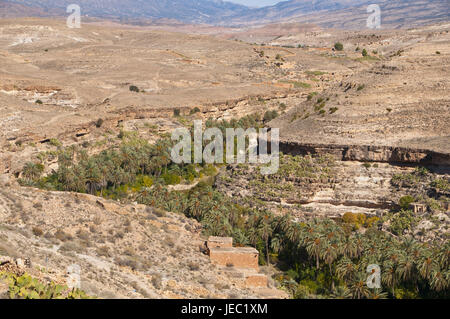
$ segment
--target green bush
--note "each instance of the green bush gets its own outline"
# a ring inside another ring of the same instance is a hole
[[[192,109],[191,108],[190,115],[192,115],[200,112],[200,109],[198,107],[196,107]]]
[[[49,144],[53,146],[59,147],[63,145],[62,144],[58,139],[53,138],[49,140]]]
[[[446,191],[450,190],[450,181],[444,178],[440,178],[435,180],[431,183],[431,186],[442,191]]]
[[[174,173],[168,172],[166,173],[165,173],[161,176],[163,179],[166,185],[176,185],[181,183],[181,177]]]
[[[408,210],[403,210],[399,212],[394,214],[390,220],[390,228],[389,228],[392,233],[398,236],[399,236],[403,235],[406,230],[410,230],[415,225],[416,221],[414,216],[412,212]]]
[[[330,114],[332,114],[338,111],[338,108],[337,107],[333,107],[329,109]]]
[[[103,119],[99,118],[96,122],[95,124],[97,128],[100,128],[103,124],[104,120],[103,122]]]
[[[363,57],[367,57],[368,55],[368,53],[366,49],[363,49],[362,54]]]
[[[214,165],[210,164],[206,164],[201,171],[202,174],[209,176],[215,176],[217,174],[217,170]]]
[[[271,110],[273,111],[269,111],[265,112],[263,119],[266,122],[268,122],[278,117],[279,115],[277,111],[275,110]]]
[[[131,85],[129,88],[130,91],[133,92],[140,92],[140,89],[136,86],[135,85]]]
[[[67,286],[58,285],[52,282],[49,284],[45,284],[27,274],[19,276],[9,273],[0,273],[0,279],[6,280],[9,286],[8,293],[8,297],[11,299],[89,299],[91,298],[82,291],[77,289],[70,290]]]
[[[408,210],[410,206],[415,200],[415,198],[409,195],[405,196],[403,196],[399,201],[399,205],[402,209],[407,210]]]
[[[313,99],[314,95],[315,96],[319,94],[317,92],[313,92],[311,93],[307,96],[307,100],[309,101]]]
[[[338,42],[334,45],[335,50],[339,51],[343,51],[344,47],[342,43]]]

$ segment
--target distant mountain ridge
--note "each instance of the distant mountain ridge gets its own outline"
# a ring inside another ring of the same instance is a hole
[[[324,27],[357,28],[361,26],[361,21],[367,16],[366,7],[375,1],[371,0],[294,0],[284,1],[272,6],[260,8],[249,8],[245,6],[221,0],[78,0],[83,15],[94,17],[127,20],[139,19],[144,20],[168,19],[188,23],[197,24],[202,23],[226,26],[241,26],[277,22],[301,22],[317,24]],[[435,22],[450,21],[449,0],[379,0],[375,2],[382,8],[382,13],[389,27],[404,27]],[[0,17],[17,16],[45,16],[66,15],[65,9],[74,0],[0,0]]]
[[[8,1],[1,0],[0,4],[20,5],[33,9],[39,9],[43,12],[52,15],[65,14],[67,6],[73,3],[78,4],[81,8],[82,14],[102,18],[157,19],[165,18],[178,20],[187,23],[211,23],[229,18],[233,16],[246,15],[251,9],[245,6],[219,0],[76,0],[6,0]]]

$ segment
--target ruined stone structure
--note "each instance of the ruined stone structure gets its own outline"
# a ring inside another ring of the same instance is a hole
[[[209,249],[214,248],[229,248],[233,247],[233,239],[228,237],[216,237],[212,236],[210,237],[209,237],[207,242],[207,246]]]
[[[267,287],[268,283],[268,280],[266,275],[262,274],[249,274],[245,276],[245,283],[247,287]]]
[[[255,248],[249,247],[233,247],[233,239],[228,237],[209,237],[207,244],[207,249],[211,262],[217,265],[225,267],[231,267],[241,269],[244,275],[245,283],[246,287],[267,287],[268,281],[267,277],[263,274],[258,274],[259,268],[258,263],[259,253]]]
[[[422,215],[427,213],[427,205],[418,203],[412,203],[411,206],[411,208],[415,214]]]
[[[247,247],[233,247],[229,248],[210,248],[210,258],[213,263],[223,266],[231,266],[239,268],[251,268],[257,270],[259,269],[258,264],[258,258],[259,254],[257,250],[253,248]]]

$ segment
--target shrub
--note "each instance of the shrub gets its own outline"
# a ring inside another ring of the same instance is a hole
[[[352,212],[348,212],[343,215],[342,220],[344,223],[353,226],[354,229],[358,229],[363,226],[367,226],[369,223],[365,214],[359,213],[361,214],[350,213]],[[375,221],[371,220],[371,224]]]
[[[133,92],[140,92],[140,89],[136,86],[135,85],[131,85],[129,88],[130,91]]]
[[[91,298],[82,291],[77,289],[69,290],[67,286],[58,285],[53,282],[48,283],[44,283],[35,278],[32,277],[26,273],[21,276],[10,273],[0,274],[0,279],[5,278],[9,286],[7,296],[11,299],[89,299]]]
[[[266,122],[268,122],[278,117],[279,115],[277,111],[275,110],[271,111],[269,111],[265,112],[263,119]]]
[[[198,264],[193,262],[189,262],[188,264],[188,268],[192,271],[198,271],[200,268]]]
[[[35,236],[39,237],[43,235],[43,233],[42,229],[41,229],[38,227],[33,227],[32,231]]]
[[[363,58],[364,57],[368,56],[368,53],[366,49],[363,49],[362,54]]]
[[[99,118],[96,122],[95,125],[98,129],[99,128],[103,125],[104,120],[103,122],[103,119]]]
[[[415,222],[416,222],[412,212],[407,210],[403,210],[393,215],[391,219],[390,227],[390,231],[394,234],[400,236],[398,235],[403,235],[406,230],[409,230],[414,226]]]
[[[190,114],[192,114],[190,115],[195,114],[200,112],[200,109],[197,107],[196,107],[192,109],[191,108]]]
[[[364,89],[365,88],[365,84],[361,84],[363,85],[359,85],[357,89],[357,91],[360,91]]]
[[[177,108],[173,110],[173,114],[175,117],[179,117],[181,113],[180,109]]]
[[[407,210],[408,210],[410,206],[415,200],[415,198],[409,195],[401,197],[399,201],[399,205],[402,209]]]
[[[317,95],[319,93],[315,92],[310,93],[307,97],[308,102],[309,101],[313,99],[313,97]]]
[[[43,104],[43,102],[39,99],[34,102],[37,104]]]
[[[162,285],[162,276],[160,274],[156,273],[154,273],[153,275],[152,273],[152,277],[151,281],[153,286],[157,289],[161,289]]]
[[[435,180],[431,183],[431,186],[442,191],[448,191],[450,188],[450,181],[444,178],[439,178]]]
[[[330,114],[336,113],[335,112],[339,109],[337,107],[333,107],[329,109]]]
[[[178,175],[174,173],[167,172],[162,175],[162,177],[166,185],[176,185],[181,183],[181,177]]]
[[[63,241],[72,240],[72,236],[71,235],[66,233],[62,230],[60,230],[60,229],[56,231],[54,235],[58,240]]]
[[[217,171],[217,169],[211,164],[206,164],[201,171],[201,173],[208,176],[212,176],[216,175]]]
[[[49,140],[49,144],[53,146],[59,147],[63,145],[62,144],[58,139],[53,138]]]
[[[163,210],[158,208],[153,208],[153,214],[157,216],[158,217],[166,217],[167,214],[166,211]]]
[[[344,47],[342,43],[338,42],[334,45],[335,50],[339,51],[343,51]]]

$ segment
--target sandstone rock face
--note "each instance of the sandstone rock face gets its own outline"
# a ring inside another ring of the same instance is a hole
[[[322,155],[329,154],[335,156],[337,160],[350,161],[396,163],[410,164],[431,165],[450,166],[450,154],[424,150],[409,148],[386,146],[352,145],[324,144],[305,144],[294,142],[282,142],[280,144],[280,151],[286,154],[297,155]]]

